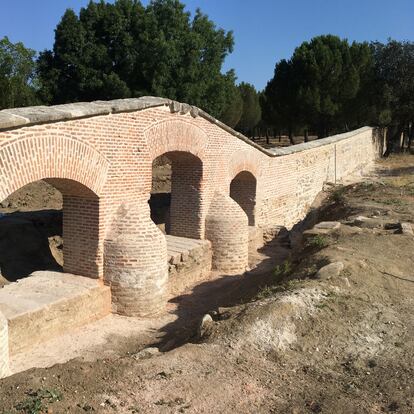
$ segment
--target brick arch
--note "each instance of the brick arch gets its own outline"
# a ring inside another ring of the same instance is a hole
[[[0,200],[4,199],[17,190],[27,184],[42,179],[63,179],[72,180],[81,184],[99,196],[106,180],[109,167],[109,162],[104,156],[91,146],[78,140],[64,135],[52,134],[33,136],[29,134],[0,147]]]
[[[208,135],[203,129],[190,122],[180,119],[175,120],[170,120],[162,121],[152,125],[145,130],[144,134],[151,161],[164,153],[177,151],[182,152],[187,152],[203,160],[204,155],[208,141]]]
[[[259,176],[260,172],[260,161],[255,154],[251,151],[241,151],[233,154],[233,156],[229,163],[228,174],[227,181],[228,179],[228,185],[241,171],[246,171],[252,174],[256,180]]]

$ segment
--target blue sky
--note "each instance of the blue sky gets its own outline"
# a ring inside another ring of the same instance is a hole
[[[277,60],[290,57],[295,48],[303,41],[318,35],[331,33],[352,41],[374,40],[385,41],[390,37],[399,40],[414,40],[414,0],[253,0],[183,0],[192,13],[198,6],[220,27],[226,30],[233,30],[235,38],[235,50],[226,60],[224,69],[235,68],[239,80],[253,83],[258,89],[262,89],[273,75],[274,66]],[[88,0],[0,0],[0,38],[6,35],[14,42],[21,41],[27,46],[38,51],[53,47],[54,29],[66,8],[72,8],[76,11],[88,3]]]

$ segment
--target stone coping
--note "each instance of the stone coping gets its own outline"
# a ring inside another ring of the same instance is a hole
[[[164,98],[158,97],[145,96],[138,98],[130,98],[105,101],[81,102],[49,106],[37,106],[5,109],[0,111],[0,131],[18,128],[25,126],[62,121],[126,112],[131,112],[161,106],[169,106],[172,113],[179,113],[183,114],[190,113],[194,118],[200,116],[209,121],[217,125],[232,135],[271,157],[276,157],[295,153],[334,143],[372,129],[371,127],[363,127],[353,131],[283,148],[265,149],[248,138],[215,118],[206,112],[194,106]]]

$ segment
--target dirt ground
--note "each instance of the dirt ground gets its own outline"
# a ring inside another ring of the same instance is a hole
[[[177,320],[153,331],[154,346],[169,352],[142,352],[136,341],[112,340],[112,346],[119,351],[90,360],[81,357],[44,369],[31,369],[0,381],[0,413],[281,413],[414,413],[414,379],[414,257],[414,236],[401,233],[400,223],[413,223],[414,189],[414,156],[391,156],[378,163],[376,174],[357,184],[345,186],[327,186],[326,200],[317,215],[317,221],[340,221],[342,226],[325,234],[309,234],[302,240],[292,236],[293,248],[286,248],[286,241],[272,243],[261,252],[266,259],[248,274],[239,277],[216,279],[204,282],[179,297],[170,299],[169,310]],[[342,271],[329,277],[318,278],[318,270],[329,263],[343,263]],[[199,320],[208,312],[213,318],[198,331]]]

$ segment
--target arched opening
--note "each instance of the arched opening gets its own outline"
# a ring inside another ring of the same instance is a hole
[[[248,218],[248,226],[255,226],[256,224],[255,216],[256,196],[256,179],[253,174],[247,171],[242,171],[236,175],[233,179],[230,184],[230,197],[237,202],[246,214]]]
[[[0,284],[6,284],[28,276],[37,270],[61,271],[96,278],[100,277],[102,272],[102,260],[99,247],[99,198],[95,193],[80,183],[69,179],[51,178],[29,183],[13,193],[0,203]]]
[[[171,151],[163,154],[155,159],[152,166],[152,187],[150,200],[151,214],[152,219],[161,229],[165,234],[170,235],[196,239],[201,238],[202,227],[201,224],[201,186],[203,171],[202,161],[197,157],[187,152],[177,151]]]
[[[170,295],[179,295],[185,289],[209,275],[212,264],[212,256],[211,245],[208,240],[203,240],[202,205],[202,188],[203,164],[200,159],[188,152],[180,151],[169,151],[154,159],[153,164],[152,189],[149,202],[151,210],[151,217],[154,223],[164,232],[167,250],[168,276],[168,291]]]

